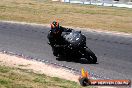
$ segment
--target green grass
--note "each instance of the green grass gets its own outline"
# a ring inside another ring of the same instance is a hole
[[[89,28],[93,28],[97,30],[99,29],[113,31],[118,31],[123,32],[132,33],[132,9],[125,8],[107,7],[98,6],[90,5],[73,4],[57,2],[52,2],[49,0],[2,0],[0,4],[0,19],[3,20],[9,20],[22,21],[48,24],[54,20],[57,19],[59,19],[62,25],[67,26],[82,27]]]
[[[1,69],[0,67],[0,73],[6,73],[10,71],[10,69],[6,67],[2,67]]]
[[[30,71],[23,69],[17,68],[13,68],[2,66],[0,66],[0,88],[82,88],[78,83],[71,81],[63,79],[62,79],[55,77],[50,77],[43,74],[39,74],[35,73],[34,72],[30,70]],[[85,87],[88,88],[94,88],[92,87]]]

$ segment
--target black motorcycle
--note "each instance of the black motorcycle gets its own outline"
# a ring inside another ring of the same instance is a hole
[[[90,63],[95,63],[97,62],[97,58],[95,54],[86,46],[86,38],[82,33],[81,35],[81,31],[77,31],[73,30],[72,32],[62,32],[61,37],[62,35],[64,45],[60,45],[58,46],[54,45],[55,47],[59,47],[59,50],[57,51],[53,51],[59,54],[58,55],[57,57],[61,57],[78,59],[83,58],[87,59]],[[60,47],[61,46],[63,47]]]

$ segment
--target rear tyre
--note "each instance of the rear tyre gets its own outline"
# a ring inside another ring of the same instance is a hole
[[[97,61],[97,57],[96,56],[91,50],[87,48],[85,54],[85,58],[91,63],[95,64]]]

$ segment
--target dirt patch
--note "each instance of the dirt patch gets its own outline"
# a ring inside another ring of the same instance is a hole
[[[13,56],[8,55],[1,53],[0,54],[0,64],[3,65],[11,67],[15,67],[25,69],[30,69],[34,71],[32,72],[43,74],[45,74],[52,77],[57,77],[73,81],[78,82],[79,75],[75,75],[74,73],[69,70],[62,68],[58,68],[52,65],[50,65],[40,62],[38,62],[34,60],[28,60],[21,58],[20,58]]]

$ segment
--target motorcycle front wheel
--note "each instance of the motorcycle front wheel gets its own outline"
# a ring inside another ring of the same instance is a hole
[[[87,47],[85,54],[85,58],[91,63],[95,64],[97,62],[97,58],[95,54],[88,48]]]

